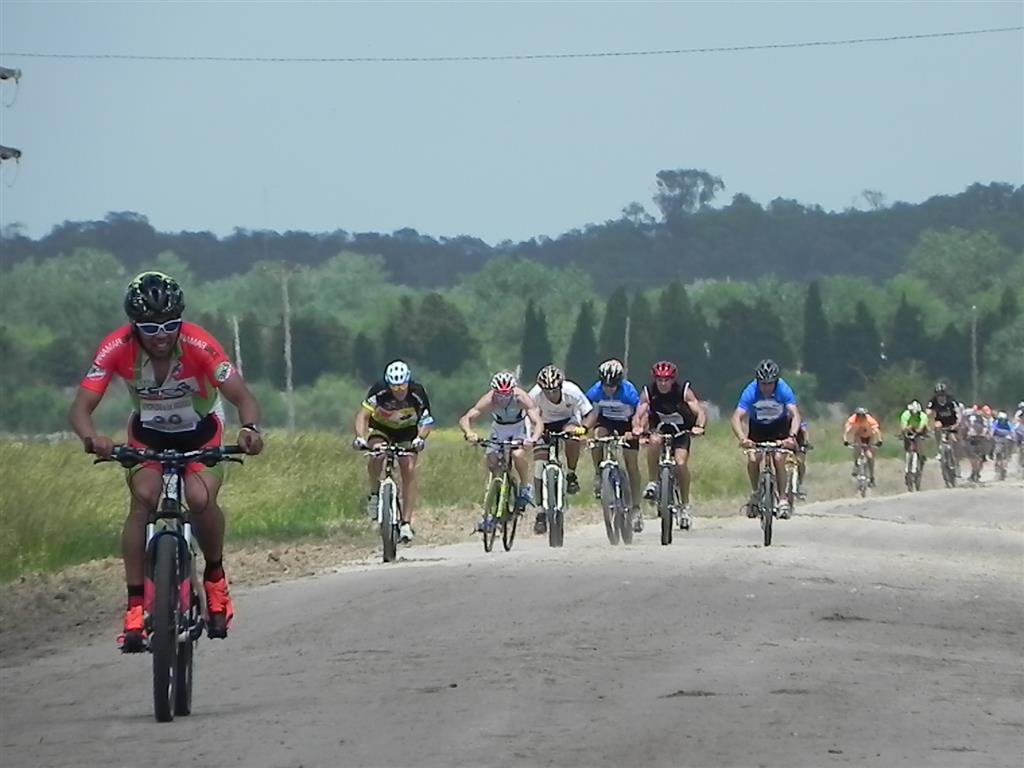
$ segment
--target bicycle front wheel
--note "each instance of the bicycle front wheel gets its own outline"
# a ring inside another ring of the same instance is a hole
[[[383,563],[394,562],[397,558],[397,548],[400,531],[397,501],[395,497],[395,487],[389,483],[383,483],[380,489],[379,502],[384,512],[380,524],[380,532],[383,548]]]
[[[602,471],[600,497],[607,537],[611,545],[618,545],[620,540],[619,529],[616,523],[617,501],[612,468],[607,468]]]
[[[674,486],[675,479],[673,469],[664,466],[660,471],[658,489],[658,511],[660,519],[661,537],[661,545],[668,545],[672,543],[673,537],[673,502],[675,497]]]
[[[775,514],[775,494],[774,484],[770,475],[762,476],[760,499],[760,506],[761,520],[763,531],[763,538],[764,546],[770,546],[772,541],[772,531]]]
[[[618,489],[616,504],[615,522],[618,527],[621,540],[623,544],[631,544],[633,540],[633,514],[631,504],[631,496],[629,490],[629,479],[620,467],[616,472]]]
[[[497,533],[498,521],[498,510],[501,499],[501,480],[492,477],[485,496],[482,525],[483,545],[485,552],[491,553]]]
[[[545,512],[547,519],[549,546],[553,548],[562,547],[564,542],[564,511],[561,504],[563,497],[562,491],[564,487],[563,479],[560,468],[556,466],[549,466],[545,469],[544,478],[544,487],[546,503]]]
[[[150,636],[150,649],[152,653],[154,709],[156,721],[167,722],[173,720],[176,697],[176,680],[179,614],[178,567],[178,541],[175,535],[165,534],[157,538],[154,546],[153,571],[154,593],[152,611],[152,632]]]

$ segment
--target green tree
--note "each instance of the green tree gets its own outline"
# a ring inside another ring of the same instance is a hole
[[[823,308],[819,281],[812,281],[809,286],[804,303],[804,327],[802,361],[802,369],[816,376],[820,397],[829,398],[834,396],[833,386],[836,378],[834,374],[835,360],[832,344],[831,330]]]
[[[525,313],[521,346],[521,378],[525,384],[534,378],[540,369],[552,362],[552,349],[547,330],[547,322],[544,312],[536,306],[531,299],[527,304]]]
[[[416,333],[421,338],[420,356],[424,364],[444,375],[452,373],[467,361],[475,357],[479,350],[479,343],[470,330],[463,316],[455,306],[438,293],[434,292],[426,295],[421,304],[416,321]]]
[[[248,381],[255,381],[263,379],[268,375],[267,356],[267,330],[261,318],[255,314],[249,313],[239,319],[239,343],[243,374]]]
[[[672,281],[664,289],[658,299],[655,334],[655,359],[666,359],[674,362],[682,369],[698,369],[706,358],[705,342],[709,341],[708,328],[701,312],[692,305],[686,290],[680,281]]]
[[[566,376],[578,382],[584,387],[596,377],[596,370],[600,361],[597,349],[597,343],[594,332],[595,321],[593,303],[585,300],[580,306],[574,330],[570,340],[566,358]]]
[[[311,385],[324,373],[348,373],[351,369],[351,333],[346,327],[329,317],[299,315],[291,319],[293,384],[297,387]],[[283,325],[279,325],[274,331],[276,355],[271,358],[271,369],[273,380],[278,387],[285,387],[284,340]]]
[[[867,381],[873,377],[880,366],[880,336],[874,319],[864,301],[857,301],[853,320],[836,326],[834,339],[837,349],[841,349],[842,353],[837,366],[839,391],[844,396],[855,390],[862,389]]]
[[[366,332],[361,332],[356,335],[353,343],[352,358],[352,365],[355,373],[362,380],[368,383],[376,381],[379,377],[381,364],[378,358],[377,350],[372,338]]]
[[[893,317],[891,328],[886,346],[886,355],[890,363],[906,364],[913,360],[923,361],[926,356],[928,342],[923,325],[922,314],[919,308],[909,303],[904,293]]]
[[[619,287],[609,297],[602,322],[598,342],[598,356],[603,359],[614,358],[622,360],[625,352],[626,320],[630,312],[628,297],[625,288]]]
[[[656,362],[656,347],[657,329],[650,303],[643,291],[637,291],[634,297],[629,318],[629,346],[628,375],[638,387],[646,383],[651,366]]]
[[[944,232],[924,231],[906,259],[909,271],[927,282],[936,293],[952,307],[969,307],[977,294],[992,289],[1015,261],[1014,254],[992,233],[985,231],[970,232],[954,227]]]

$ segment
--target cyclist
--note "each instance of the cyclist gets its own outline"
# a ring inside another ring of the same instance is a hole
[[[704,433],[707,417],[705,410],[692,388],[689,379],[679,383],[677,366],[672,362],[663,360],[654,364],[651,370],[652,380],[642,391],[638,408],[633,417],[633,433],[641,434],[651,429],[647,454],[650,481],[645,488],[643,495],[645,499],[654,500],[657,492],[658,464],[664,439],[669,439],[672,445],[682,506],[681,514],[683,521],[690,522],[690,474],[688,464],[691,448],[691,438],[689,434],[665,435],[658,431],[660,424],[680,430],[689,430],[698,435]]]
[[[411,369],[404,361],[396,359],[386,366],[383,379],[371,386],[355,417],[354,429],[356,434],[353,446],[358,449],[372,448],[383,443],[399,446],[418,453],[423,450],[434,423],[426,390],[420,383],[412,379]],[[415,532],[412,526],[413,514],[418,497],[418,484],[416,475],[418,456],[401,456],[397,459],[402,482],[401,524],[399,534],[402,542],[408,544],[415,538]],[[368,462],[370,492],[367,499],[367,512],[372,517],[376,517],[381,472],[385,458],[379,455]]]
[[[519,387],[516,375],[512,371],[505,370],[495,373],[490,382],[490,389],[459,420],[459,425],[466,439],[476,443],[481,440],[472,427],[472,421],[483,414],[490,413],[492,417],[491,440],[522,440],[525,446],[511,450],[511,458],[519,479],[518,509],[524,510],[526,506],[533,503],[531,468],[526,448],[540,440],[544,428],[539,409],[526,391]],[[489,445],[486,450],[486,460],[489,471],[496,471],[501,449],[498,445]]]
[[[912,449],[914,440],[922,437],[928,432],[929,422],[928,416],[924,411],[920,402],[915,400],[907,404],[905,409],[900,416],[900,425],[904,442],[904,449],[908,454]],[[919,456],[922,469],[926,458],[926,454],[920,451]]]
[[[857,407],[846,423],[843,438],[844,445],[850,446],[853,440],[864,446],[868,467],[870,488],[875,486],[874,457],[873,445],[882,446],[881,429],[878,421],[863,407]],[[855,477],[858,472],[855,465],[850,473]]]
[[[802,500],[806,498],[806,493],[804,485],[804,481],[806,470],[807,455],[809,450],[813,447],[809,440],[809,426],[807,421],[801,421],[799,429],[796,436],[797,449],[794,455],[795,457],[797,469],[797,482],[796,497]]]
[[[640,402],[640,396],[634,384],[626,378],[623,364],[616,359],[609,359],[600,364],[598,370],[599,378],[585,394],[594,406],[583,424],[589,430],[594,430],[597,436],[619,435],[628,438],[629,442],[623,454],[630,486],[635,531],[642,531],[643,523],[639,501],[641,497],[641,479],[638,463],[639,444],[632,428],[632,419]],[[596,446],[591,452],[594,468],[594,496],[600,500],[600,466],[602,450]]]
[[[221,394],[237,408],[241,429],[236,440],[248,455],[261,453],[260,406],[218,342],[200,326],[181,320],[186,301],[177,280],[160,272],[146,271],[129,282],[123,305],[129,322],[106,337],[80,385],[69,413],[70,424],[89,452],[105,458],[112,455],[114,440],[98,432],[91,417],[115,374],[125,381],[134,407],[127,428],[127,443],[135,448],[188,451],[221,445],[225,424]],[[223,468],[209,468],[196,462],[186,468],[185,491],[194,530],[205,559],[204,585],[209,611],[208,636],[224,639],[234,614],[223,564],[224,515],[216,499],[223,480]],[[150,512],[155,508],[163,489],[161,466],[148,462],[127,472],[131,498],[121,540],[127,591],[127,605],[120,645],[125,653],[145,650],[145,530]]]
[[[940,381],[935,384],[933,395],[926,407],[927,413],[935,428],[936,445],[938,450],[936,458],[941,458],[941,451],[940,444],[942,427],[948,429],[950,434],[950,438],[955,440],[956,430],[960,424],[960,408],[955,398],[949,394],[946,383]]]
[[[802,420],[794,391],[781,376],[779,367],[771,358],[760,361],[755,371],[755,378],[746,387],[741,394],[731,420],[731,427],[741,446],[748,449],[753,448],[755,443],[780,441],[786,449],[795,450],[797,446],[796,437]],[[752,493],[747,513],[748,517],[756,517],[757,487],[759,471],[759,462],[756,453],[748,453],[747,468]],[[773,458],[779,488],[785,488],[787,478],[785,456],[778,452]],[[779,516],[784,519],[790,516],[788,500],[784,495],[778,501]]]
[[[995,447],[993,451],[993,460],[996,454],[1004,450],[1007,460],[1012,453],[1012,445],[1010,441],[1014,438],[1014,426],[1011,422],[1006,411],[999,411],[996,415],[991,424],[990,430],[991,438]]]
[[[964,411],[961,421],[964,441],[971,466],[970,481],[975,482],[980,481],[981,469],[986,459],[988,447],[989,425],[981,407],[972,407]]]
[[[585,418],[594,408],[578,385],[565,379],[564,373],[556,365],[547,365],[538,372],[535,386],[529,391],[529,396],[539,411],[544,433],[535,451],[535,481],[535,495],[540,496],[540,467],[544,459],[543,442],[549,433],[574,429],[581,435],[586,431],[582,425]],[[577,494],[580,488],[576,472],[580,455],[580,443],[572,441],[565,443],[565,455],[567,467],[566,480],[566,493]],[[539,511],[536,516],[534,531],[538,534],[546,533],[547,523],[545,512]]]

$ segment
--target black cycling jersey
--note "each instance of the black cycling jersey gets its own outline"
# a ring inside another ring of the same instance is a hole
[[[410,381],[408,392],[404,400],[398,400],[388,385],[382,381],[373,385],[369,390],[362,406],[371,412],[370,425],[374,429],[397,430],[432,424],[433,420],[426,391],[418,382]]]
[[[668,424],[675,424],[687,429],[692,428],[696,423],[696,415],[684,400],[685,393],[690,389],[690,381],[681,382],[675,381],[668,392],[662,393],[654,382],[647,385],[646,390],[650,404],[651,421],[653,426],[663,423]]]
[[[957,400],[951,396],[947,396],[945,403],[940,403],[934,396],[927,404],[927,409],[934,412],[936,420],[946,427],[951,426],[957,422]]]

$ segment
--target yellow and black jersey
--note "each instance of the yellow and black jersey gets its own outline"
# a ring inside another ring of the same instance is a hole
[[[434,424],[428,397],[424,387],[415,381],[410,381],[408,391],[404,399],[398,400],[391,389],[384,381],[373,384],[361,406],[371,412],[370,427],[376,429],[397,430]]]

